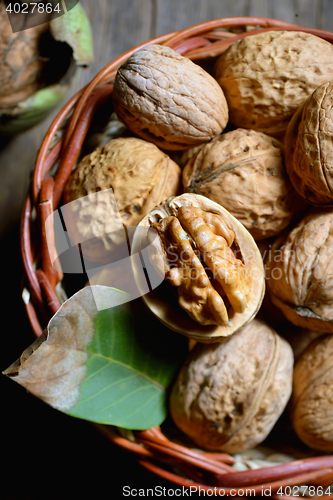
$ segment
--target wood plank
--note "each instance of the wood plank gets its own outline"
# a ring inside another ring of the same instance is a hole
[[[152,14],[153,10],[152,5],[152,0],[120,0],[98,0],[98,6],[90,0],[81,0],[82,5],[84,6],[92,24],[94,33],[95,55],[95,62],[91,68],[90,73],[93,74],[100,70],[103,66],[131,48],[151,38]]]
[[[226,2],[219,0],[167,0],[155,0],[156,4],[155,35],[160,35],[175,30],[182,30],[186,28],[206,21],[225,17],[242,16],[247,15],[247,0],[234,0]]]
[[[317,20],[317,14],[319,11],[319,0],[295,0],[295,22],[301,26],[308,27],[315,27],[319,28]]]
[[[272,6],[270,1],[268,0],[248,0],[248,15],[250,16],[267,17],[272,17]]]
[[[293,0],[271,0],[272,8],[272,16],[273,18],[288,22],[297,24],[297,20],[295,16],[295,8]]]
[[[316,21],[317,27],[318,27],[324,30],[333,31],[333,4],[332,0],[321,0],[318,4],[317,16]]]

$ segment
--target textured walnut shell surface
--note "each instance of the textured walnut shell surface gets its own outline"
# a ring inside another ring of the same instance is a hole
[[[296,364],[294,372],[294,384],[292,402],[292,420],[295,431],[303,442],[312,448],[323,451],[333,451],[333,340],[333,336],[329,335],[324,335],[309,345]]]
[[[298,326],[323,332],[333,333],[333,218],[333,210],[314,209],[305,216],[289,234],[279,237],[272,247],[272,251],[266,262],[267,284],[272,296],[273,303],[281,309],[289,321]]]
[[[330,81],[317,88],[295,115],[288,126],[285,139],[286,147],[286,168],[293,185],[299,194],[315,205],[329,205],[333,203],[333,85]]]
[[[303,209],[306,204],[302,198],[297,195],[286,173],[284,166],[282,144],[274,138],[253,130],[237,129],[215,138],[207,144],[201,147],[197,154],[190,159],[183,172],[183,184],[186,191],[203,195],[220,204],[225,208],[244,225],[257,241],[278,234],[290,223],[295,213]]]
[[[258,130],[271,135],[278,135],[283,133],[286,129],[290,119],[297,109],[312,93],[318,86],[327,81],[333,79],[333,48],[330,43],[316,36],[302,32],[284,31],[271,31],[248,36],[232,45],[217,61],[215,74],[226,96],[229,108],[231,122],[236,126]]]
[[[159,287],[147,294],[142,293],[142,298],[151,311],[168,327],[194,340],[210,343],[219,341],[237,331],[254,318],[261,305],[265,290],[265,285],[263,263],[260,253],[256,244],[249,232],[226,210],[218,204],[200,195],[186,193],[179,196],[168,199],[141,220],[138,227],[149,228],[152,222],[168,216],[177,214],[178,209],[183,206],[198,207],[204,211],[222,216],[226,224],[235,233],[235,240],[240,252],[249,278],[250,286],[246,309],[243,313],[234,312],[227,325],[202,325],[193,320],[178,304],[176,295],[173,288],[167,283],[163,283]],[[138,252],[140,249],[148,246],[147,238],[142,236],[142,232],[137,230],[133,238],[132,253]],[[139,289],[143,289],[140,279],[141,271],[137,266],[137,261],[133,260],[134,275]]]
[[[219,450],[231,453],[240,452],[256,445],[265,439],[282,412],[291,394],[292,382],[293,354],[289,344],[280,337],[265,322],[254,320],[237,333],[220,343],[209,345],[197,344],[182,368],[170,395],[170,413],[176,425],[200,447],[209,450]]]
[[[150,45],[134,53],[117,71],[113,94],[115,110],[119,118],[137,135],[156,144],[163,149],[172,150],[180,150],[189,148],[209,140],[222,132],[228,121],[228,108],[223,92],[215,79],[200,67],[171,49],[160,45]]]
[[[90,260],[103,262],[108,259],[108,252],[115,248],[111,233],[116,230],[114,208],[104,201],[97,207],[91,204],[86,204],[84,196],[112,188],[122,223],[128,226],[135,226],[149,212],[164,199],[179,193],[181,182],[181,171],[177,164],[153,144],[137,138],[118,138],[112,140],[85,157],[76,168],[69,180],[64,191],[64,203],[74,202],[71,212],[72,219],[70,224],[69,231],[78,241],[95,237],[91,250],[85,245],[85,254]]]

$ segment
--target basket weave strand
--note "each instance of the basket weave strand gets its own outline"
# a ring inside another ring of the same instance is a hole
[[[59,205],[65,185],[78,158],[93,118],[99,108],[112,98],[113,84],[117,69],[129,56],[142,47],[155,43],[164,44],[193,60],[205,60],[218,56],[237,40],[258,32],[270,30],[299,30],[313,34],[333,43],[333,33],[317,29],[307,28],[269,18],[247,17],[237,17],[209,21],[187,29],[158,37],[128,51],[110,63],[88,85],[73,96],[57,115],[48,131],[40,148],[35,167],[31,190],[24,204],[21,227],[21,250],[24,272],[24,286],[30,294],[30,299],[25,301],[27,314],[35,335],[39,336],[60,305],[55,288],[62,279],[62,274],[54,270],[50,259],[48,242],[53,241],[52,226],[45,227],[45,221]],[[333,456],[309,458],[286,463],[278,466],[238,472],[232,468],[233,458],[225,453],[202,453],[189,449],[166,438],[158,428],[135,433],[135,442],[121,436],[112,426],[94,425],[109,440],[133,454],[141,465],[163,479],[185,487],[198,486],[207,491],[216,486],[224,489],[227,496],[236,488],[248,487],[255,490],[257,495],[262,494],[262,487],[272,488],[272,497],[282,499],[295,498],[276,494],[280,487],[309,484],[327,486],[333,483]],[[60,128],[66,128],[63,136],[56,140],[56,135]],[[58,168],[54,177],[48,174],[58,162]],[[188,479],[174,472],[173,467],[185,473]],[[251,26],[251,31],[246,31],[247,26]],[[236,33],[226,29],[241,31]]]

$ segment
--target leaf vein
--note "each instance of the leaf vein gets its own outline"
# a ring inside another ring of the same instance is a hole
[[[99,395],[112,387],[114,387],[117,385],[136,377],[136,376],[137,375],[133,374],[129,376],[118,380],[113,383],[106,386],[102,389],[97,392],[93,394],[89,397],[83,400],[79,401],[79,402],[77,405],[83,404]]]
[[[127,394],[123,397],[99,410],[97,413],[100,413],[113,406],[122,402],[128,398],[141,391],[146,389],[150,389],[152,387],[148,386],[144,386],[136,389]]]
[[[157,386],[160,390],[165,390],[165,386],[151,378],[147,375],[134,368],[133,366],[129,365],[126,364],[118,360],[114,359],[110,359],[103,355],[99,353],[89,353],[93,356],[96,356],[106,360],[111,364],[114,363],[134,372],[147,380],[152,384]]]

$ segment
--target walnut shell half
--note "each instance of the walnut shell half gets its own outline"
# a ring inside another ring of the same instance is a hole
[[[333,256],[332,252],[333,244],[333,210],[323,209],[313,209],[303,218],[289,234],[281,235],[273,245],[269,257],[266,261],[267,283],[274,304],[281,309],[289,321],[297,326],[327,333],[333,333]]]
[[[286,150],[286,168],[291,181],[298,193],[305,198],[308,202],[318,206],[333,205],[333,86],[332,82],[327,82],[316,89],[313,93],[294,115],[287,129],[285,140]]]
[[[256,445],[265,439],[285,407],[290,396],[292,387],[293,355],[290,345],[263,321],[253,320],[237,333],[221,342],[210,345],[197,344],[182,368],[173,387],[170,398],[170,412],[175,424],[201,448],[211,450],[220,450],[230,453],[241,452]]]
[[[131,130],[139,136],[154,143],[162,149],[171,150],[178,150],[187,149],[207,141],[221,133],[228,121],[228,107],[222,90],[214,78],[199,66],[168,47],[160,45],[150,45],[137,51],[118,69],[115,81],[113,97],[115,110],[119,118]]]
[[[294,372],[294,385],[292,401],[292,420],[294,428],[300,439],[310,447],[320,451],[333,452],[333,337],[332,335],[323,335],[309,345],[296,364]]]
[[[146,281],[141,282],[142,272],[137,260],[133,259],[134,273],[139,290],[142,290],[143,300],[155,315],[170,328],[200,342],[215,342],[237,331],[254,317],[262,302],[265,288],[263,264],[257,245],[247,230],[228,212],[221,206],[205,197],[193,194],[184,194],[169,199],[156,208],[141,221],[135,233],[132,248],[132,253],[140,252],[143,248],[148,248],[150,262],[163,278],[164,283],[145,295]]]

